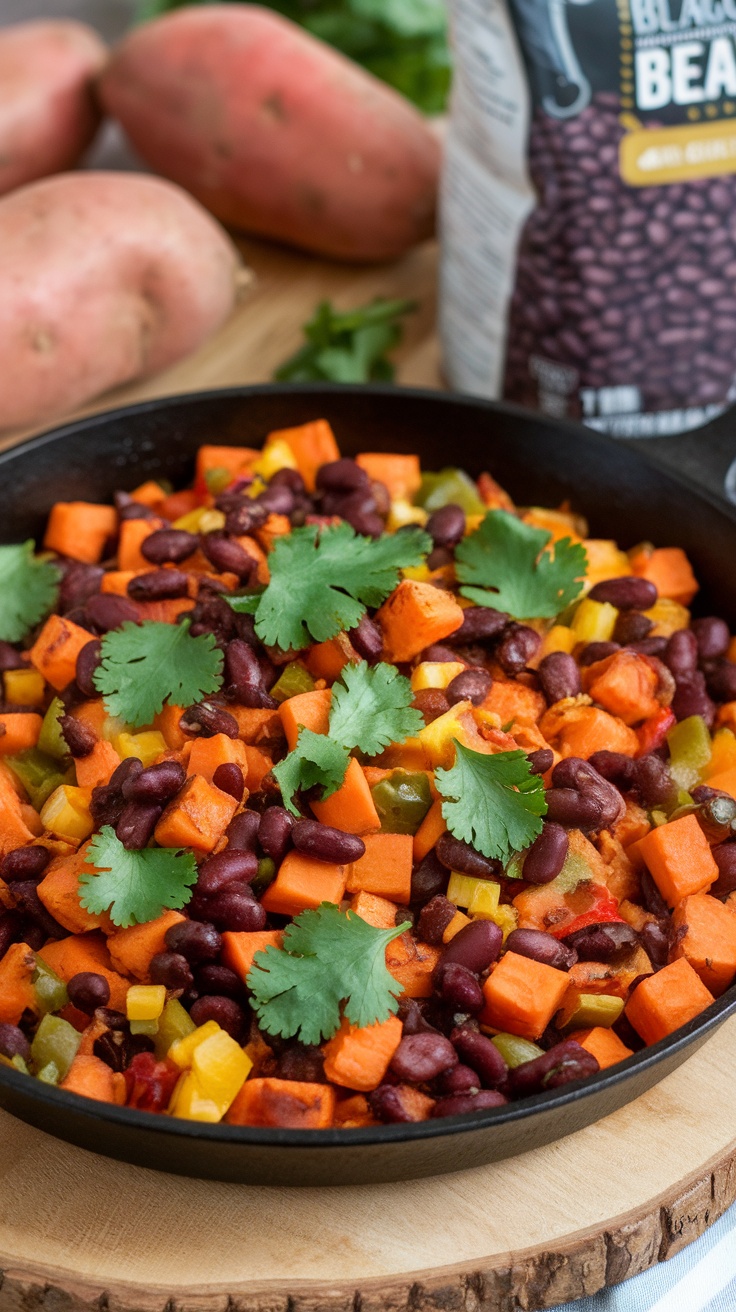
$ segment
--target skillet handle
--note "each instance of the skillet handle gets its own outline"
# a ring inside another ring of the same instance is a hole
[[[637,447],[639,453],[666,470],[723,502],[736,506],[736,406],[731,406],[706,424],[679,434],[665,437],[626,439],[626,445]]]

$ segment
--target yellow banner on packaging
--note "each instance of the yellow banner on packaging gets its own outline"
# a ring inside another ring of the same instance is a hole
[[[720,174],[736,172],[736,122],[720,120],[712,123],[679,125],[674,127],[629,132],[622,138],[620,146],[620,173],[623,181],[632,186],[654,186]]]

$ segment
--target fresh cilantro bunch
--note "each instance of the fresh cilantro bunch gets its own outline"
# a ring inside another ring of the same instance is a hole
[[[367,305],[345,312],[337,312],[328,300],[319,303],[312,319],[302,327],[307,343],[275,371],[274,378],[278,381],[298,382],[313,381],[332,381],[340,383],[363,383],[373,381],[392,381],[395,370],[386,355],[401,341],[403,331],[399,319],[417,307],[408,300],[386,300],[379,298]]]
[[[451,76],[451,65],[447,34],[447,12],[441,0],[266,0],[267,5],[308,30],[359,63],[414,102],[427,114],[439,114],[445,109]],[[209,3],[213,0],[139,0],[138,20],[149,19],[189,3]]]
[[[358,748],[368,756],[376,755],[391,743],[398,743],[419,732],[424,722],[421,713],[411,705],[413,697],[410,681],[399,673],[395,666],[382,662],[372,667],[364,662],[345,666],[340,681],[333,684],[328,735],[317,734],[301,726],[296,746],[272,772],[281,789],[284,804],[295,816],[300,814],[293,798],[297,791],[321,785],[323,799],[335,792],[343,782],[352,750]]]
[[[35,557],[33,540],[21,544],[0,546],[0,640],[13,643],[21,641],[29,631],[49,613],[56,603],[61,575],[58,566]]]
[[[528,524],[506,510],[491,510],[476,531],[462,540],[455,550],[456,572],[461,594],[481,606],[488,606],[508,613],[516,619],[555,617],[581,593],[587,568],[587,556],[583,546],[566,538],[555,543],[552,551],[547,550],[552,534]]]
[[[102,693],[107,711],[133,726],[150,724],[166,703],[187,706],[218,690],[222,683],[223,656],[211,633],[191,637],[189,619],[177,624],[149,621],[139,624],[130,621],[104,635],[101,645],[101,662],[93,676],[96,688]]]
[[[503,752],[489,755],[475,752],[458,742],[453,768],[435,770],[435,783],[443,799],[442,812],[451,833],[491,859],[496,859],[506,865],[513,854],[522,851],[542,832],[542,817],[547,811],[544,786],[540,776],[532,774],[526,754],[521,751]]]
[[[398,1010],[397,996],[402,989],[385,965],[385,947],[411,925],[407,922],[393,929],[379,930],[352,913],[344,913],[331,903],[322,903],[318,909],[301,912],[284,931],[283,947],[257,952],[246,982],[262,1030],[286,1038],[297,1036],[304,1044],[316,1044],[331,1037],[339,1028],[343,1012],[348,1021],[361,1028],[383,1021]]]
[[[264,644],[296,651],[356,627],[368,606],[377,607],[397,586],[400,569],[419,565],[432,547],[432,539],[422,529],[410,529],[374,539],[359,535],[346,521],[333,526],[305,525],[276,540],[269,556],[270,581],[264,591],[257,595],[227,598],[235,611],[255,614],[255,631]]]
[[[110,826],[105,826],[91,841],[85,855],[85,862],[96,868],[79,876],[80,904],[95,915],[109,911],[113,923],[121,928],[142,924],[157,918],[165,909],[181,909],[190,899],[192,886],[196,883],[198,871],[194,855],[189,851],[164,848],[126,849]]]

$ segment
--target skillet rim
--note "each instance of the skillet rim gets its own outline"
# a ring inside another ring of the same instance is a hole
[[[158,1132],[175,1139],[194,1139],[236,1146],[318,1149],[322,1152],[373,1147],[392,1143],[439,1139],[525,1120],[538,1112],[553,1113],[584,1099],[588,1094],[603,1094],[703,1039],[736,1013],[736,984],[684,1027],[621,1062],[579,1081],[495,1108],[407,1124],[387,1124],[351,1129],[302,1130],[209,1124],[98,1102],[40,1082],[9,1067],[0,1066],[0,1084],[32,1102],[71,1113],[97,1123]],[[580,438],[582,425],[541,416],[517,406],[471,395],[410,387],[308,383],[304,384],[259,384],[210,389],[151,398],[130,405],[116,406],[32,435],[0,452],[0,473],[18,457],[31,454],[72,436],[94,435],[95,426],[177,407],[216,401],[245,401],[251,397],[293,395],[307,398],[341,396],[398,398],[477,410],[482,414],[537,421],[543,429]],[[591,428],[585,436],[605,450],[624,447],[633,464],[640,463],[651,474],[684,490],[736,525],[736,509],[676,470],[647,459],[638,443],[623,442]]]

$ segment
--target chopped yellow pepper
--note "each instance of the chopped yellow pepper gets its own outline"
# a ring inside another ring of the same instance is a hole
[[[298,470],[298,464],[291,447],[284,439],[276,439],[266,443],[260,456],[251,467],[253,474],[258,475],[267,482],[278,472],[283,469]]]
[[[164,985],[132,985],[128,990],[126,997],[126,1013],[128,1021],[157,1021],[162,1014],[166,1001],[166,989]]]
[[[174,521],[172,527],[194,533],[206,533],[223,529],[225,524],[225,515],[221,511],[206,507],[200,507],[192,511],[188,512]]]
[[[64,784],[55,789],[47,799],[40,813],[40,818],[44,828],[62,838],[82,841],[90,835],[95,827],[89,810],[90,790]]]
[[[194,1052],[199,1044],[220,1031],[219,1025],[214,1021],[208,1021],[203,1025],[198,1027],[190,1033],[173,1043],[168,1054],[173,1061],[183,1069],[190,1067],[192,1063]]]
[[[618,610],[610,604],[593,601],[589,598],[585,598],[577,608],[571,626],[578,642],[586,643],[597,642],[605,642],[611,640],[618,615]]]
[[[431,688],[445,689],[452,680],[466,668],[464,662],[434,662],[424,661],[417,665],[411,676],[411,687],[414,692]]]
[[[7,670],[4,675],[4,685],[5,697],[8,702],[21,706],[37,707],[43,703],[45,694],[45,681],[43,675],[34,668]]]
[[[144,767],[148,767],[158,760],[167,750],[167,746],[162,734],[157,730],[149,730],[141,733],[133,734],[126,731],[118,734],[113,743],[115,749],[122,759],[136,757],[142,762]]]
[[[467,910],[470,917],[475,918],[495,920],[499,905],[500,885],[491,880],[476,880],[477,886],[468,905]]]

